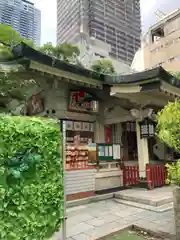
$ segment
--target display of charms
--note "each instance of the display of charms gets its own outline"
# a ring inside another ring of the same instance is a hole
[[[66,155],[66,167],[67,169],[78,168],[84,168],[88,166],[88,151],[85,146],[80,146],[77,148],[76,148],[73,146],[67,146]]]

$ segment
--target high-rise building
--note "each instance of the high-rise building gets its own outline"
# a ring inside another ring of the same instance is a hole
[[[30,40],[32,40],[36,45],[40,45],[41,31],[41,14],[40,10],[36,8],[32,2],[25,0],[0,0],[0,23],[2,24],[6,24],[11,26],[22,35],[25,39]]]
[[[150,69],[159,66],[161,66],[167,70],[167,71],[178,72],[180,71],[180,9],[177,9],[172,12],[168,14],[163,17],[155,24],[150,27],[146,35],[144,36],[141,49],[138,50],[132,63],[132,68],[138,71],[142,71],[146,69]]]
[[[77,39],[83,35],[89,36],[91,38],[95,38],[104,42],[110,44],[111,48],[110,55],[126,63],[130,64],[133,58],[135,53],[140,46],[141,28],[140,4],[140,0],[68,0],[57,0],[57,43],[67,42],[66,41],[75,43]]]
[[[145,33],[149,28],[150,27],[156,23],[159,19],[157,14],[155,13],[158,11],[160,11],[164,13],[165,15],[169,13],[178,8],[180,8],[180,1],[178,0],[157,0],[154,5],[153,5],[151,9],[149,9],[148,13],[142,9],[142,32]]]

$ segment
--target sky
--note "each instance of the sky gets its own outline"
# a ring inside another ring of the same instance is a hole
[[[38,7],[41,11],[41,44],[43,44],[47,42],[51,42],[54,44],[56,44],[56,0],[34,0],[36,7]],[[157,0],[146,1],[148,0],[141,0],[141,3],[142,17],[147,15],[151,13],[151,8],[155,5],[156,1]]]

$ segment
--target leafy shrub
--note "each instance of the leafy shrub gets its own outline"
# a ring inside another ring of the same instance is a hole
[[[158,115],[157,119],[158,123],[157,128],[157,132],[159,139],[166,143],[169,146],[173,148],[178,152],[180,151],[180,101],[176,101],[171,103],[170,103],[161,110]]]
[[[174,184],[180,186],[180,161],[175,162],[177,163],[170,164],[166,164],[167,170],[168,173],[166,182],[169,184],[169,183]]]
[[[159,139],[166,143],[169,146],[174,149],[178,152],[180,152],[180,104],[179,100],[174,102],[170,103],[161,110],[158,115],[157,119],[158,123],[157,128],[157,132]],[[173,184],[180,185],[180,161],[177,162],[171,165],[167,163],[167,170],[168,174],[167,179],[167,183],[171,183]]]
[[[167,181],[166,179],[167,184],[174,184],[180,186],[180,161],[177,162],[172,164],[168,164],[166,165],[168,174],[167,177]]]
[[[52,120],[44,119],[5,115],[1,115],[0,118],[0,197],[0,239],[7,240],[40,240],[49,239],[60,226],[62,221],[63,213],[63,165],[60,159],[60,135],[58,123]]]

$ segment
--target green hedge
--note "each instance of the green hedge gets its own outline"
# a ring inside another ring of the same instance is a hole
[[[58,123],[47,119],[23,117],[17,116],[1,115],[0,118],[0,239],[7,240],[40,240],[49,239],[55,231],[59,229],[63,218],[63,165],[60,159],[60,145],[61,139],[59,125]]]

